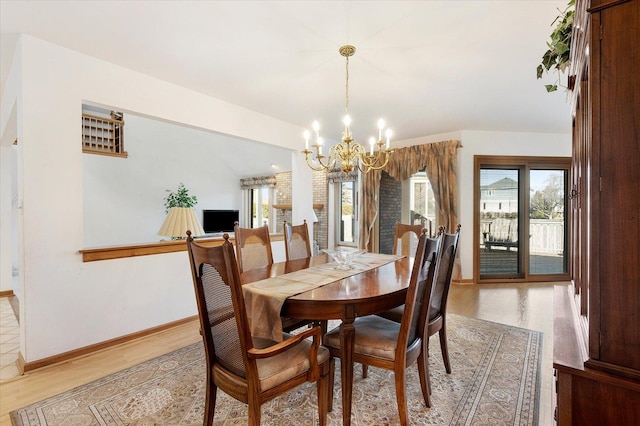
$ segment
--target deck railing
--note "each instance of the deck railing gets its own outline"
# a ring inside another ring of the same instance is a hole
[[[531,219],[529,233],[529,253],[550,254],[558,255],[564,253],[565,241],[565,224],[564,220],[552,219]],[[490,239],[496,241],[517,241],[517,219],[500,219],[500,225],[494,223],[497,219],[488,219],[482,218],[480,226],[480,234],[481,247],[485,247],[484,242]]]

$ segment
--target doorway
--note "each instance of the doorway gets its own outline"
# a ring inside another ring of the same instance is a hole
[[[475,156],[474,225],[474,273],[476,282],[535,281],[568,280],[570,275],[569,253],[570,211],[567,207],[570,164],[570,158],[558,157],[509,157]]]

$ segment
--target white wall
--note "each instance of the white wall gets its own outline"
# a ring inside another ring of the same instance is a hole
[[[0,245],[0,291],[5,292],[13,291],[17,295],[19,290],[13,287],[12,270],[20,270],[20,255],[21,247],[14,243],[17,238],[17,224],[19,219],[17,205],[14,201],[17,197],[17,179],[18,171],[16,166],[17,162],[17,146],[13,146],[13,142],[19,137],[18,118],[17,110],[20,97],[21,76],[19,70],[21,62],[21,55],[17,52],[14,56],[15,66],[9,72],[7,78],[7,87],[3,88],[3,95],[0,101]]]
[[[22,36],[18,46],[20,61],[13,64],[11,73],[18,72],[21,78],[8,81],[1,104],[10,105],[18,98],[18,147],[22,170],[19,179],[19,201],[23,206],[22,240],[24,249],[21,283],[21,352],[27,363],[194,315],[196,310],[186,252],[84,263],[77,250],[84,248],[84,156],[81,151],[80,120],[82,103],[87,101],[102,105],[117,106],[126,112],[141,112],[162,119],[251,140],[258,140],[289,149],[297,149],[303,129],[100,60],[27,36]],[[3,130],[8,119],[2,115]]]
[[[157,232],[165,219],[164,199],[167,195],[166,189],[176,191],[180,183],[184,183],[190,194],[197,196],[196,215],[202,224],[202,209],[242,209],[242,199],[239,184],[240,176],[219,153],[232,151],[223,145],[228,138],[208,132],[125,113],[125,148],[128,154],[127,158],[87,154],[83,155],[83,166],[84,248],[151,242],[169,238],[157,236]]]

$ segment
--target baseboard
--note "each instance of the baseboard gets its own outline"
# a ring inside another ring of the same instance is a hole
[[[18,352],[18,357],[16,361],[16,365],[19,372],[19,375],[23,375],[25,372],[25,367],[26,363],[23,356],[21,352]]]
[[[458,284],[468,285],[469,284],[475,284],[474,280],[472,279],[458,279],[456,280],[452,280],[453,283]]]
[[[134,333],[109,340],[99,343],[38,360],[25,363],[23,358],[22,360],[23,368],[20,370],[24,373],[31,371],[50,365],[58,363],[82,356],[140,338],[191,322],[198,321],[198,315],[187,318],[144,330]]]
[[[14,294],[13,290],[3,290],[5,291],[0,291],[0,297],[10,297],[14,296]]]

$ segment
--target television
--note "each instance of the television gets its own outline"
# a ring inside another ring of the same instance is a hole
[[[203,229],[206,234],[229,232],[234,232],[234,223],[239,220],[239,210],[203,210]]]

